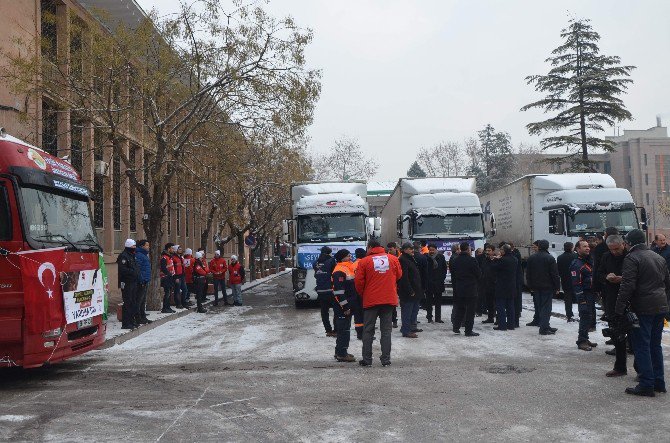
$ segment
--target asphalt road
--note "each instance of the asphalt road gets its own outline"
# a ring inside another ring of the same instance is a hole
[[[375,362],[371,369],[333,361],[334,339],[324,335],[318,310],[295,310],[290,293],[290,277],[284,276],[245,293],[245,307],[213,310],[203,315],[191,314],[161,326],[119,346],[89,354],[49,368],[34,370],[0,370],[0,439],[16,441],[372,441],[531,441],[622,441],[667,441],[670,430],[670,411],[667,394],[652,399],[631,397],[623,393],[625,387],[634,384],[633,375],[617,379],[606,379],[603,374],[612,367],[612,358],[604,354],[604,338],[597,336],[598,350],[588,353],[575,349],[576,325],[553,319],[558,334],[552,337],[538,336],[536,327],[501,333],[478,323],[479,338],[454,337],[449,324],[420,324],[425,330],[417,340],[405,339],[394,329],[392,367],[380,366],[378,343],[374,348]],[[349,352],[360,357],[360,342],[354,339]],[[444,318],[449,319],[450,306],[443,307]]]

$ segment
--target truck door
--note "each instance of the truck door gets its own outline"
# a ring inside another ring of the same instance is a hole
[[[547,239],[549,242],[550,252],[556,252],[560,253],[563,249],[564,242],[567,241],[567,236],[565,218],[565,212],[562,210],[551,210],[548,215],[549,219],[548,226],[548,234]]]
[[[21,249],[23,244],[14,189],[11,181],[0,177],[0,350],[12,348],[11,342],[20,344],[22,337],[23,298],[21,277],[18,256],[13,254]]]

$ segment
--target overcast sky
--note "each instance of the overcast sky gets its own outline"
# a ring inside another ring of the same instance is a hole
[[[601,53],[621,56],[622,63],[638,66],[631,76],[635,82],[623,98],[634,119],[621,125],[627,129],[644,129],[656,125],[656,115],[663,114],[665,127],[670,123],[670,0],[563,0],[557,1],[503,0],[272,0],[266,8],[277,16],[292,15],[301,26],[313,28],[314,40],[306,55],[310,66],[322,69],[322,94],[316,108],[314,125],[309,129],[312,151],[326,151],[336,138],[345,135],[358,139],[364,150],[378,161],[380,168],[376,178],[394,180],[404,175],[421,147],[428,147],[445,140],[460,140],[473,135],[487,123],[511,134],[513,143],[539,141],[526,133],[525,124],[542,118],[541,112],[520,112],[519,108],[539,97],[524,79],[527,75],[545,73],[548,69],[544,61],[560,43],[560,32],[571,16],[590,18],[594,29],[601,34]],[[163,14],[175,10],[178,0],[136,0],[148,12],[154,7]]]

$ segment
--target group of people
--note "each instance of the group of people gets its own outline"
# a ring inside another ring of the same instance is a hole
[[[352,317],[359,340],[363,340],[361,366],[372,365],[372,343],[378,317],[379,321],[382,366],[391,365],[391,329],[397,326],[396,308],[400,304],[402,337],[417,338],[420,331],[417,319],[421,307],[425,308],[427,321],[443,323],[440,309],[446,273],[450,271],[454,303],[451,318],[453,332],[470,337],[479,336],[474,330],[474,316],[488,316],[482,323],[493,323],[495,331],[510,331],[519,327],[522,305],[523,274],[521,255],[512,243],[487,244],[473,256],[470,242],[454,245],[448,261],[434,244],[404,243],[399,249],[394,242],[383,248],[377,240],[370,240],[367,250],[356,249],[354,262],[350,250],[340,250],[333,256],[330,247],[324,247],[314,266],[323,322],[327,335],[336,337],[335,360],[346,362],[357,361],[348,351]],[[550,325],[553,297],[563,292],[568,323],[574,321],[573,302],[578,304],[579,325],[576,343],[579,350],[590,351],[598,345],[589,339],[589,332],[595,332],[597,300],[601,301],[609,328],[604,330],[614,348],[606,353],[616,356],[614,369],[605,374],[609,377],[627,375],[626,358],[632,347],[639,384],[625,390],[629,394],[646,396],[665,391],[661,337],[664,321],[670,311],[670,248],[662,235],[657,236],[652,249],[647,246],[645,232],[635,228],[623,238],[615,228],[608,228],[602,236],[579,240],[576,245],[565,243],[564,252],[556,260],[549,250],[549,241],[535,241],[525,269],[526,283],[533,297],[534,318],[527,326],[537,326],[540,335],[553,335],[558,330]],[[334,327],[330,326],[329,310],[334,309]]]
[[[213,259],[207,262],[204,249],[200,248],[195,253],[189,248],[184,249],[179,245],[166,243],[158,263],[160,271],[160,284],[164,292],[161,313],[175,313],[175,309],[188,309],[192,307],[191,294],[195,294],[197,312],[203,313],[207,312],[203,305],[207,298],[210,278],[213,285],[214,300],[213,305],[218,307],[220,290],[225,305],[242,306],[242,285],[245,279],[245,269],[234,254],[229,263],[222,257],[220,251],[216,249]],[[151,280],[152,261],[149,256],[150,245],[147,240],[126,239],[124,250],[117,257],[118,271],[118,285],[121,290],[123,302],[122,311],[122,329],[134,329],[143,324],[151,323],[147,316],[146,307],[148,286]],[[231,288],[233,303],[228,302],[227,286]]]

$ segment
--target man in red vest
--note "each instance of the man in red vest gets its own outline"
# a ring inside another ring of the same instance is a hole
[[[213,305],[218,307],[218,298],[219,300],[218,292],[220,287],[222,292],[223,300],[225,305],[231,305],[228,301],[227,297],[226,282],[227,264],[225,259],[221,257],[220,251],[216,249],[214,258],[210,261],[209,268],[213,275],[214,296],[215,298]]]
[[[362,366],[372,366],[372,344],[377,318],[380,318],[381,348],[382,354],[380,358],[383,367],[391,364],[390,356],[391,348],[392,317],[393,309],[398,305],[397,282],[402,277],[402,270],[397,257],[387,253],[377,240],[370,240],[368,244],[368,253],[366,257],[360,260],[356,270],[355,279],[356,292],[361,296],[364,310],[364,324],[362,358],[358,363]]]
[[[244,281],[245,276],[245,272],[244,268],[238,260],[236,255],[232,255],[230,261],[228,268],[229,278],[229,284],[230,284],[233,296],[234,306],[242,306],[242,284]]]
[[[195,262],[195,258],[194,258],[192,253],[192,249],[186,247],[185,253],[183,257],[184,271],[184,277],[187,288],[186,297],[187,304],[190,306],[192,304],[190,301],[190,293],[196,293],[194,285],[193,271]]]
[[[172,292],[174,284],[174,277],[175,273],[174,268],[174,264],[171,256],[171,252],[174,245],[173,243],[167,243],[162,253],[160,261],[160,274],[161,286],[164,290],[163,305],[161,312],[164,313],[172,313],[177,312],[170,308],[170,296]]]
[[[184,270],[182,258],[179,252],[181,249],[180,245],[173,245],[171,257],[174,267],[174,288],[173,295],[175,306],[176,308],[181,309],[186,308],[183,303],[184,297],[185,299],[185,294],[183,294],[182,287],[184,276]]]

